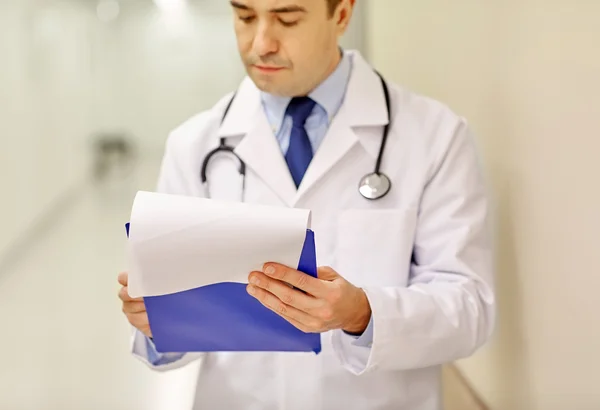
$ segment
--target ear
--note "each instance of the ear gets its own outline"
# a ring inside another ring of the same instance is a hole
[[[340,36],[344,34],[351,20],[355,4],[355,0],[342,0],[338,6],[334,16],[338,30],[338,35]]]

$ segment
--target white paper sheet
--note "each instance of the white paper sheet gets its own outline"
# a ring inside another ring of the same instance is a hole
[[[132,209],[127,255],[129,262],[129,293],[131,297],[155,296],[174,293],[221,282],[247,283],[248,274],[254,270],[261,270],[264,263],[275,262],[294,267],[298,265],[311,215],[309,210],[248,204],[140,191],[136,195]]]

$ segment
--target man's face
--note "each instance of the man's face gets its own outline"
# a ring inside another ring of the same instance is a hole
[[[231,0],[234,9],[235,29],[239,51],[249,76],[260,90],[273,94],[283,96],[290,96],[306,95],[323,80],[335,64],[338,45],[338,38],[343,32],[344,24],[341,23],[337,12],[332,18],[329,14],[326,0]]]

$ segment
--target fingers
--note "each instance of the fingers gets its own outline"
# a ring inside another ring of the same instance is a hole
[[[323,296],[327,293],[327,282],[318,279],[304,273],[280,264],[270,263],[264,265],[263,272],[268,276],[274,279],[288,283],[297,288],[304,291],[309,294],[319,298]]]
[[[127,314],[132,314],[146,312],[145,304],[142,300],[142,302],[124,302],[123,305],[123,312]]]
[[[261,272],[252,272],[249,276],[249,283],[274,295],[285,304],[294,307],[307,313],[322,306],[323,301],[302,292],[294,289],[286,283],[268,277]]]
[[[128,273],[126,272],[120,272],[118,276],[118,282],[123,286],[128,286]]]
[[[310,329],[318,329],[321,325],[320,321],[306,313],[292,306],[290,306],[281,301],[277,296],[259,287],[249,284],[247,288],[249,294],[256,298],[259,302],[269,309],[291,322],[293,320],[295,326],[306,332]]]
[[[131,298],[128,293],[128,272],[121,272],[118,276],[118,282],[123,286],[119,289],[118,296],[123,303],[122,311],[126,316],[130,324],[139,330],[146,336],[151,338],[152,334],[150,329],[148,316],[146,310],[143,298]]]
[[[130,324],[139,330],[148,337],[152,337],[148,317],[146,313],[139,313],[127,314],[127,317]]]
[[[340,277],[338,273],[330,267],[325,266],[323,267],[319,267],[317,271],[317,275],[319,279],[326,281],[332,281]]]
[[[305,333],[319,333],[326,330],[318,330],[315,328],[311,328],[287,316],[282,315],[282,317],[295,327]]]
[[[143,298],[131,298],[128,293],[128,288],[125,286],[119,289],[118,296],[123,302],[143,302]]]

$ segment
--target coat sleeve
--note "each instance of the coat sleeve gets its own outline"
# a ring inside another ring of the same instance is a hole
[[[181,140],[181,136],[174,130],[169,136],[165,145],[165,150],[160,167],[156,189],[157,192],[162,193],[178,195],[190,195],[187,178],[183,171],[181,162],[177,160],[185,157],[186,153],[178,152],[182,149],[179,147]]]
[[[438,159],[422,192],[409,281],[407,287],[373,287],[364,289],[372,308],[373,338],[371,346],[360,346],[337,331],[333,333],[333,346],[343,366],[356,375],[377,370],[409,370],[444,364],[471,355],[489,339],[495,323],[495,300],[493,286],[493,256],[491,234],[490,204],[474,141],[464,119],[438,151]]]
[[[153,342],[137,329],[133,328],[132,345],[131,351],[133,356],[150,368],[159,372],[164,372],[170,370],[181,368],[194,361],[201,359],[205,355],[202,353],[161,353],[157,352]]]

